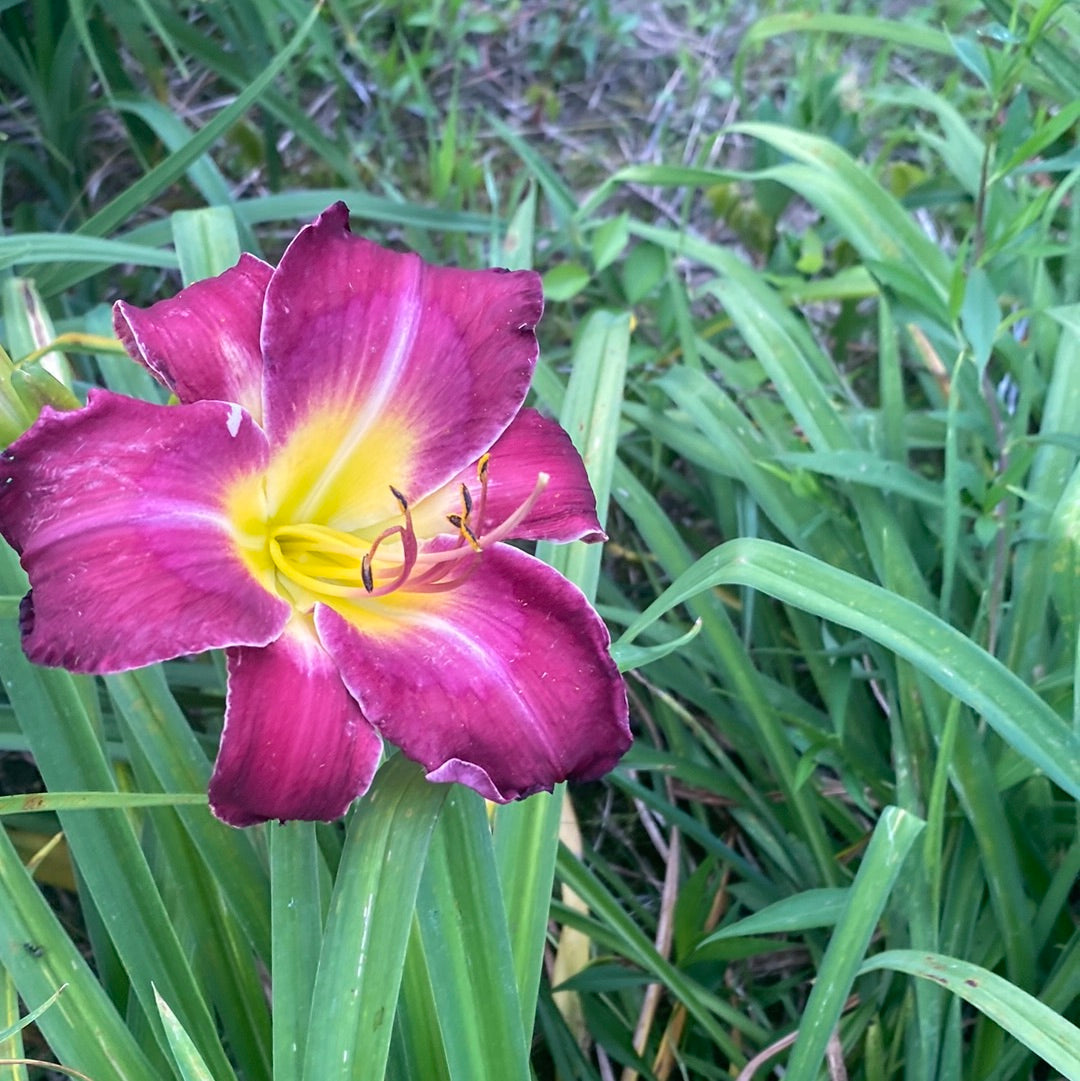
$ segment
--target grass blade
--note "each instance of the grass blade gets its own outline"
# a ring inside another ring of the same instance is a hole
[[[222,110],[184,145],[136,181],[80,226],[78,233],[84,236],[99,236],[109,233],[185,173],[260,97],[300,48],[322,10],[315,5],[286,47],[273,60],[236,98],[233,102]],[[79,272],[64,272],[39,277],[42,292],[56,292],[79,280]]]
[[[417,903],[419,929],[435,999],[449,1073],[455,1081],[529,1081],[530,1075],[507,922],[484,801],[472,792],[457,785],[450,794],[434,836]]]
[[[364,1076],[381,1077],[385,1068],[416,895],[432,830],[448,790],[446,786],[428,784],[421,769],[399,754],[382,767],[365,799],[357,805],[351,820],[333,892],[313,990],[303,1074],[304,1081],[352,1081],[360,1070]]]
[[[890,950],[864,962],[860,972],[892,969],[932,981],[974,1006],[1068,1078],[1080,1078],[1080,1030],[1049,1007],[994,973],[963,960],[937,954],[908,950]]]
[[[213,1077],[190,1037],[186,1032],[168,1005],[155,988],[154,991],[157,1008],[167,1036],[174,1060],[184,1081],[214,1081]]]
[[[126,1081],[144,1081],[159,1074],[136,1043],[134,1037],[27,872],[5,832],[0,829],[0,960],[26,1002],[39,1003],[51,998],[64,983],[68,987],[37,1020],[37,1025],[60,1061],[80,1069],[91,1076]]]
[[[785,1076],[790,1081],[812,1081],[817,1077],[828,1041],[840,1018],[844,1005],[878,922],[910,848],[925,825],[921,820],[896,807],[887,807],[881,815],[850,891],[845,911],[838,921],[809,996]]]
[[[794,606],[857,631],[904,657],[946,690],[971,706],[1013,747],[1073,796],[1080,799],[1080,737],[1025,683],[967,637],[925,609],[874,584],[834,568],[803,553],[760,539],[735,540],[713,550],[677,579],[624,634],[619,642],[628,642],[666,611],[718,584],[748,585]]]

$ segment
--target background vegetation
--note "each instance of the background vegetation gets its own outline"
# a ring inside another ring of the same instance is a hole
[[[230,263],[241,247],[274,260],[299,226],[339,196],[351,204],[356,230],[443,262],[537,267],[548,296],[535,398],[572,430],[610,507],[603,566],[571,549],[561,567],[595,592],[629,683],[638,743],[609,781],[572,792],[565,809],[498,812],[494,847],[460,856],[450,840],[487,829],[470,803],[441,823],[419,894],[435,912],[454,907],[439,890],[486,860],[498,891],[464,903],[466,931],[421,916],[401,946],[405,972],[387,1066],[389,1077],[510,1078],[474,1009],[514,985],[536,1078],[812,1078],[925,1081],[1079,1077],[1080,547],[1080,9],[1063,0],[861,4],[431,0],[228,1],[0,2],[0,256],[7,439],[58,389],[49,377],[152,397],[157,392],[108,339],[111,301],[149,302]],[[70,983],[30,1027],[0,1045],[8,1058],[53,1058],[98,1080],[370,1077],[329,1059],[338,1000],[312,992],[319,926],[349,942],[346,882],[362,828],[309,830],[302,843],[216,828],[198,802],[219,723],[224,685],[216,657],[91,682],[35,672],[20,658],[14,624],[20,573],[8,554],[2,572],[0,778],[11,791],[114,792],[79,811],[48,795],[0,834],[0,947],[5,1027]],[[281,931],[278,883],[289,860],[311,859],[317,941]],[[514,917],[550,922],[534,1027],[535,969]],[[529,830],[562,836],[559,850],[536,841],[533,878],[512,857]],[[289,1000],[275,979],[272,1031],[264,985],[268,970],[296,976]],[[315,1002],[307,1065],[285,1063],[306,1023]],[[460,981],[461,1007],[432,1000],[440,981]],[[549,906],[544,860],[555,858],[557,887]],[[150,980],[180,1020],[154,1007]],[[166,794],[148,810],[128,792]],[[48,905],[21,870],[27,858]]]

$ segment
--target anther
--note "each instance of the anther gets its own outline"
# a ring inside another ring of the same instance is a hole
[[[461,536],[475,552],[481,552],[481,545],[476,535],[472,529],[462,516],[455,514],[447,515],[447,519],[453,527],[457,530]]]
[[[403,513],[407,512],[409,508],[407,500],[401,492],[392,485],[389,485],[390,490],[399,504]]]
[[[374,589],[373,573],[371,567],[371,553],[369,552],[362,557],[361,564],[361,576],[363,585],[367,593],[372,593]]]
[[[483,532],[486,521],[488,487],[488,467],[490,459],[490,453],[485,453],[477,462],[477,473],[480,485],[479,504],[476,515],[479,530]]]
[[[464,517],[467,520],[473,509],[473,503],[471,495],[466,485],[462,483],[461,490],[462,500],[465,512]]]

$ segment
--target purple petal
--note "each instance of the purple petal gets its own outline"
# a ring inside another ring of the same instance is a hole
[[[96,390],[83,410],[60,413],[50,410],[0,458],[0,532],[19,553],[32,587],[23,611],[24,649],[32,661],[80,672],[115,672],[210,648],[236,644],[263,645],[280,635],[290,608],[258,583],[240,556],[226,509],[228,494],[240,480],[264,469],[268,451],[264,434],[239,406],[213,402],[167,408]]]
[[[194,283],[173,297],[141,310],[122,301],[114,306],[114,329],[130,356],[141,362],[184,403],[206,400],[219,400],[239,403],[259,422],[262,416],[262,361],[260,337],[264,297],[274,268],[246,253],[237,264],[219,276]]]
[[[482,536],[503,523],[531,497],[541,473],[550,479],[528,512],[509,534],[514,539],[565,542],[577,540],[595,542],[607,539],[597,518],[595,498],[580,456],[566,432],[556,423],[532,409],[522,409],[491,449],[487,468],[488,480],[483,523],[473,522],[474,531]],[[475,508],[480,501],[480,487],[476,462],[412,509],[418,535],[427,536],[449,531],[446,515],[461,513],[461,484],[469,488]]]
[[[338,529],[353,529],[397,512],[387,486],[392,484],[414,503],[479,457],[505,429],[524,400],[538,352],[533,329],[543,309],[539,277],[531,272],[475,271],[427,266],[417,255],[394,253],[349,233],[347,208],[339,202],[298,234],[284,255],[267,291],[262,341],[266,367],[266,428],[275,451],[294,438],[299,446],[296,456],[319,482],[294,511],[301,520],[331,522]],[[376,476],[383,508],[373,513],[366,485],[350,502],[339,478]]]
[[[430,594],[395,593],[376,608],[316,608],[316,629],[368,719],[385,737],[426,768],[432,781],[458,781],[501,803],[544,790],[565,779],[590,780],[610,770],[630,745],[625,687],[609,655],[607,630],[579,590],[543,563],[515,549],[502,546],[484,554],[476,573],[454,591]]]
[[[336,667],[307,626],[297,618],[277,641],[264,648],[240,647],[228,650],[228,703],[220,750],[209,788],[210,806],[217,818],[240,828],[267,820],[331,820],[341,816],[355,798],[367,790],[380,759],[382,743],[343,684]]]

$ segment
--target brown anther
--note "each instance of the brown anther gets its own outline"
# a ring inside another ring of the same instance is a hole
[[[403,513],[407,512],[409,508],[408,503],[404,495],[392,485],[389,485],[390,490],[399,504]]]
[[[478,461],[477,466],[478,479],[483,484],[486,480],[490,458],[490,453],[485,453]]]
[[[481,551],[481,547],[478,539],[468,524],[462,522],[461,532],[471,548],[477,552]]]
[[[373,592],[374,586],[373,575],[371,565],[371,555],[368,553],[363,556],[361,563],[361,575],[363,584],[365,589],[369,594]]]
[[[464,510],[464,518],[467,520],[473,509],[473,503],[471,495],[466,485],[461,484],[461,493]]]
[[[455,514],[447,515],[447,519],[474,551],[481,552],[481,548],[478,538],[462,516]]]

